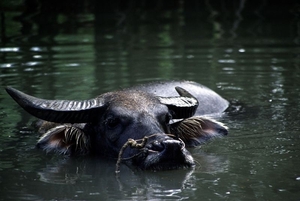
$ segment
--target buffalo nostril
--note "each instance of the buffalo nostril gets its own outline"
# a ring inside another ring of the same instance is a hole
[[[160,152],[164,150],[165,148],[164,144],[161,142],[156,140],[152,142],[148,148],[153,151],[157,151]]]
[[[166,139],[168,140],[158,141],[156,140],[152,142],[148,148],[153,151],[161,152],[166,151],[175,151],[180,150],[184,147],[184,143],[181,141],[170,139]]]
[[[184,150],[185,145],[181,140],[167,139],[166,140],[160,141],[156,140],[147,145],[147,150],[153,152],[158,152],[166,154],[170,154],[171,153],[173,154],[178,153],[182,151],[183,148]]]
[[[170,139],[171,140],[166,140],[162,142],[164,145],[166,150],[167,149],[172,149],[174,150],[181,149],[182,145],[183,146],[181,141]]]
[[[165,140],[161,143],[164,145],[164,150],[163,150],[159,153],[162,153],[164,157],[166,157],[170,159],[173,159],[179,157],[182,153],[184,147],[181,141],[172,139],[167,139],[169,140]]]

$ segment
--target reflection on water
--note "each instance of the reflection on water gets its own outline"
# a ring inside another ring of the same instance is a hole
[[[107,161],[100,161],[93,159],[92,161],[86,160],[74,160],[60,161],[60,164],[53,165],[49,165],[38,172],[39,180],[43,182],[55,184],[52,188],[63,188],[74,193],[73,196],[79,199],[87,199],[96,195],[101,199],[134,199],[159,198],[180,198],[180,194],[184,188],[193,185],[193,180],[191,177],[193,170],[187,171],[181,171],[158,173],[145,173],[137,171],[133,171],[123,166],[120,175],[115,175],[114,172],[115,167],[114,164]],[[45,195],[39,195],[42,197],[48,196],[46,192]],[[171,179],[174,183],[170,183]],[[59,197],[64,195],[56,195]],[[170,179],[167,178],[173,177]]]
[[[255,2],[240,0],[227,2],[203,1],[141,1],[137,2],[131,1],[107,3],[86,0],[61,2],[57,1],[4,1],[0,2],[1,11],[0,80],[1,87],[10,85],[35,96],[52,99],[84,99],[96,96],[104,92],[148,81],[167,79],[180,79],[193,80],[208,86],[232,102],[239,112],[225,114],[220,118],[230,129],[230,135],[222,140],[218,140],[191,151],[197,162],[196,169],[159,172],[139,172],[122,165],[120,177],[114,176],[115,162],[84,158],[72,159],[46,154],[34,147],[38,137],[31,123],[34,119],[11,101],[4,91],[0,91],[0,127],[1,131],[0,168],[1,200],[100,200],[104,199],[121,200],[149,200],[154,199],[169,200],[225,200],[266,200],[299,199],[300,178],[299,165],[300,148],[299,127],[300,76],[299,3],[295,1],[282,4],[267,1]]]

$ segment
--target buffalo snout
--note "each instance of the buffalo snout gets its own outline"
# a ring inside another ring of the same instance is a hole
[[[144,154],[138,154],[132,161],[133,165],[137,166],[144,170],[166,170],[182,168],[189,168],[194,166],[194,161],[189,151],[185,148],[185,144],[182,140],[170,137],[166,134],[156,134],[154,138],[149,140],[142,149]]]
[[[185,147],[183,142],[178,140],[172,139],[166,139],[162,140],[155,140],[151,143],[149,143],[146,147],[149,151],[150,152],[159,153],[162,155],[166,155],[169,157],[173,156],[182,151],[183,148]]]

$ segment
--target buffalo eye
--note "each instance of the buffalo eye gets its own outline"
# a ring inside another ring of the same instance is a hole
[[[105,122],[105,123],[107,127],[107,128],[111,129],[115,128],[119,125],[120,121],[120,119],[113,117],[109,117]]]
[[[172,118],[172,115],[169,113],[167,113],[165,117],[165,120],[166,124],[170,124],[169,123]]]
[[[170,113],[166,113],[165,115],[161,117],[161,125],[163,129],[166,133],[170,133],[170,122],[172,119],[172,115]]]

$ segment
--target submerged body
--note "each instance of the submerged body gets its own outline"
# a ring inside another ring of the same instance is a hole
[[[160,82],[153,82],[133,87],[130,88],[134,89],[144,91],[152,94],[156,96],[171,97],[178,96],[178,93],[175,88],[177,86],[187,90],[191,94],[198,100],[199,104],[194,116],[199,115],[209,115],[221,113],[227,109],[230,103],[215,92],[201,84],[191,81],[170,81],[166,82],[162,81]]]
[[[126,159],[133,165],[141,169],[159,170],[164,169],[174,169],[194,166],[193,158],[186,148],[197,146],[214,137],[219,137],[227,134],[227,128],[220,122],[201,116],[221,113],[228,107],[228,102],[216,93],[200,84],[188,81],[168,81],[166,82],[155,82],[112,92],[105,93],[93,99],[81,101],[65,100],[45,100],[30,96],[10,87],[6,89],[13,99],[29,113],[45,121],[40,126],[40,131],[44,133],[38,142],[37,146],[47,151],[53,151],[69,155],[84,154],[95,154],[113,158]]]

